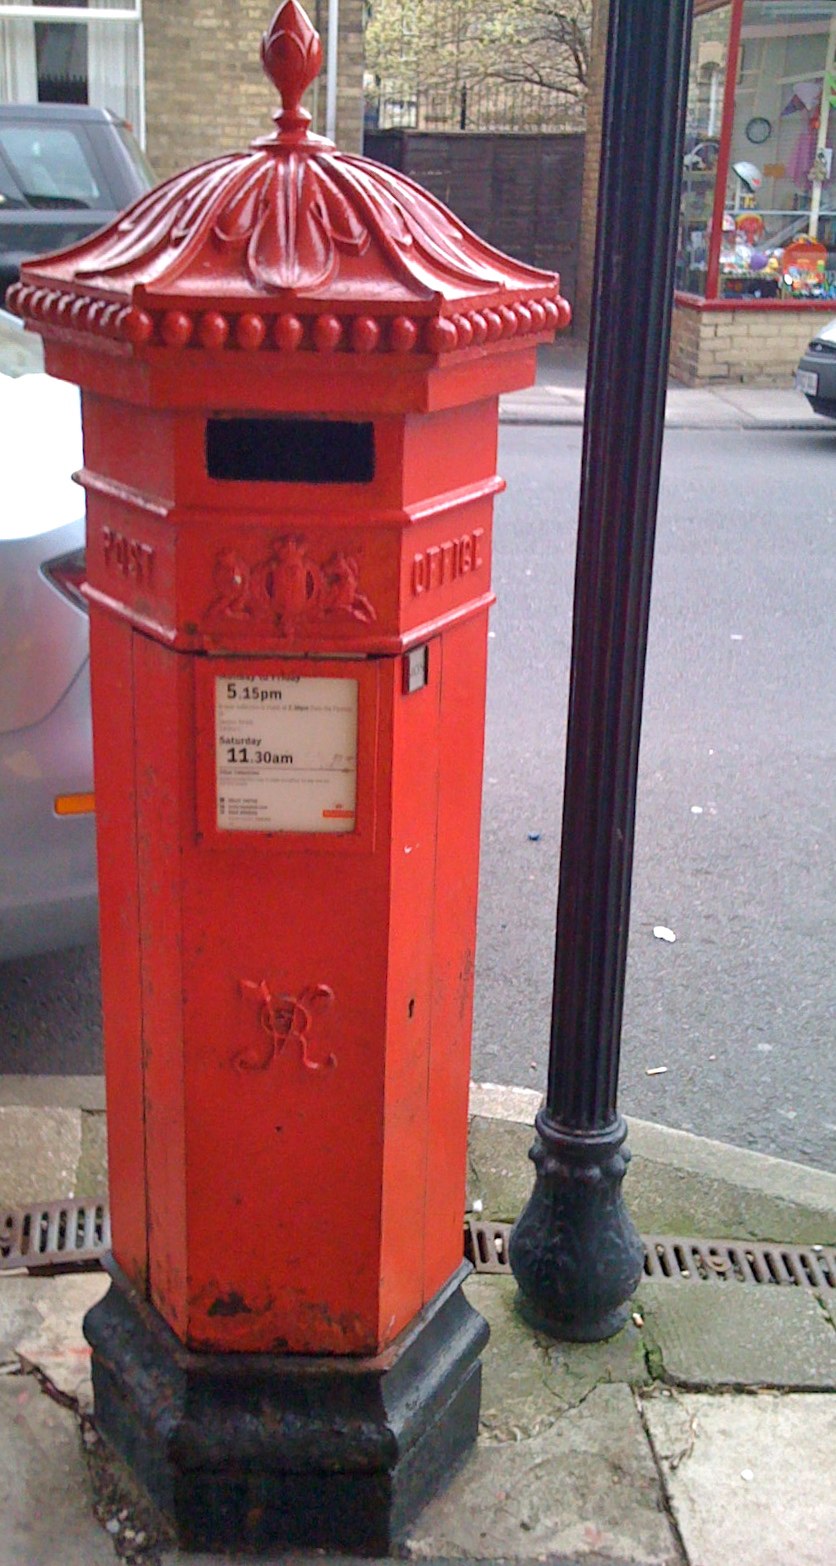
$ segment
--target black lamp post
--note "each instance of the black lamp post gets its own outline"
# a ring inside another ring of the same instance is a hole
[[[627,1302],[642,1273],[642,1245],[620,1193],[627,1161],[626,1126],[616,1106],[634,835],[637,767],[663,424],[690,36],[691,0],[611,0],[577,558],[547,1107],[536,1117],[535,1189],[511,1236],[510,1259],[528,1318],[558,1338],[588,1340],[610,1337],[627,1319]]]

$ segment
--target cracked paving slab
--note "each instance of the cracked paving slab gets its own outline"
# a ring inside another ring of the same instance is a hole
[[[92,1407],[92,1390],[90,1370],[90,1350],[83,1336],[82,1325],[85,1314],[106,1292],[110,1282],[104,1273],[97,1271],[53,1277],[5,1277],[0,1280],[0,1365],[19,1363],[37,1368],[57,1390],[74,1400],[82,1412]]]
[[[641,1395],[645,1422],[664,1476],[674,1514],[689,1560],[699,1566],[728,1566],[729,1561],[751,1561],[757,1558],[758,1566],[823,1566],[836,1558],[833,1548],[833,1455],[836,1450],[836,1398],[826,1393],[791,1393],[763,1392],[734,1397],[712,1393],[656,1391]]]
[[[717,1388],[773,1387],[803,1390],[836,1390],[836,1333],[828,1316],[813,1292],[793,1287],[698,1284],[687,1282],[645,1280],[636,1294],[645,1320],[644,1332],[650,1366],[657,1377],[677,1385],[706,1390]]]
[[[444,1493],[431,1502],[408,1533],[407,1552],[418,1559],[501,1559],[517,1561],[544,1556],[602,1563],[642,1562],[642,1566],[680,1566],[681,1555],[667,1514],[659,1475],[628,1383],[648,1381],[640,1337],[632,1326],[606,1345],[565,1345],[533,1332],[516,1313],[514,1279],[477,1277],[466,1284],[469,1300],[489,1321],[492,1336],[483,1357],[484,1381],[479,1443]]]
[[[0,1424],[3,1434],[0,1444],[0,1566],[98,1566],[114,1566],[115,1557],[112,1544],[102,1532],[93,1515],[93,1503],[75,1415],[48,1398],[33,1375],[13,1375],[0,1379]]]
[[[483,1382],[479,1440],[487,1444],[525,1440],[549,1430],[567,1410],[580,1405],[598,1384],[646,1384],[649,1380],[641,1337],[632,1324],[605,1344],[563,1344],[532,1330],[516,1310],[517,1285],[512,1277],[471,1276],[466,1285],[467,1298],[489,1323],[492,1335],[483,1359]]]
[[[479,1444],[442,1494],[429,1504],[408,1535],[405,1548],[412,1558],[504,1559],[510,1561],[562,1554],[577,1562],[637,1562],[644,1566],[681,1566],[681,1555],[668,1517],[658,1472],[629,1386],[598,1385],[578,1407],[568,1410],[546,1432],[514,1443]]]

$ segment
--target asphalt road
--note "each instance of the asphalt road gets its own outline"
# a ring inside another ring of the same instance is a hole
[[[630,1113],[786,1157],[836,1169],[834,787],[834,551],[836,444],[831,430],[667,432],[642,739],[634,888],[622,1058],[622,1108]],[[474,1070],[477,1079],[542,1087],[545,1082],[581,429],[505,428],[500,465],[510,487],[498,506],[495,552],[497,603],[492,619]],[[96,952],[84,949],[0,969],[0,1071],[80,1074],[100,1069]],[[653,937],[654,925],[674,931],[674,944]]]
[[[831,430],[791,432],[667,432],[657,540],[640,769],[635,867],[622,1054],[621,1107],[640,1116],[779,1155],[836,1168],[834,853],[836,712],[834,549],[836,444]],[[581,430],[530,428],[504,432],[501,467],[509,482],[497,521],[495,575],[499,597],[492,624],[474,1076],[480,1079],[544,1085],[547,1051]],[[653,937],[655,925],[674,931],[675,944]]]

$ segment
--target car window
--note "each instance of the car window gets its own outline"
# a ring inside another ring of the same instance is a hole
[[[126,125],[117,124],[115,128],[120,138],[127,150],[131,161],[139,169],[146,180],[149,188],[157,182],[156,174],[132,132]]]
[[[827,342],[836,344],[836,318],[822,328],[818,334],[818,336]]]
[[[43,208],[82,207],[93,208],[103,205],[103,197],[81,138],[68,127],[18,124],[0,126],[0,150],[4,154],[25,198],[32,207]]]
[[[0,374],[12,377],[44,371],[43,345],[39,336],[24,330],[22,323],[5,311],[0,310]]]
[[[0,157],[0,210],[19,209],[26,205],[19,189],[2,157]]]

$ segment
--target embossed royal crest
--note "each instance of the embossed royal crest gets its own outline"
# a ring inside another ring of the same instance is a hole
[[[213,576],[216,594],[207,611],[210,619],[221,617],[253,622],[270,621],[279,636],[291,636],[301,629],[336,616],[370,624],[378,618],[371,602],[360,590],[360,573],[357,559],[341,551],[334,551],[321,565],[312,556],[302,535],[285,535],[275,539],[266,558],[251,564],[236,550],[224,550],[217,556]]]

